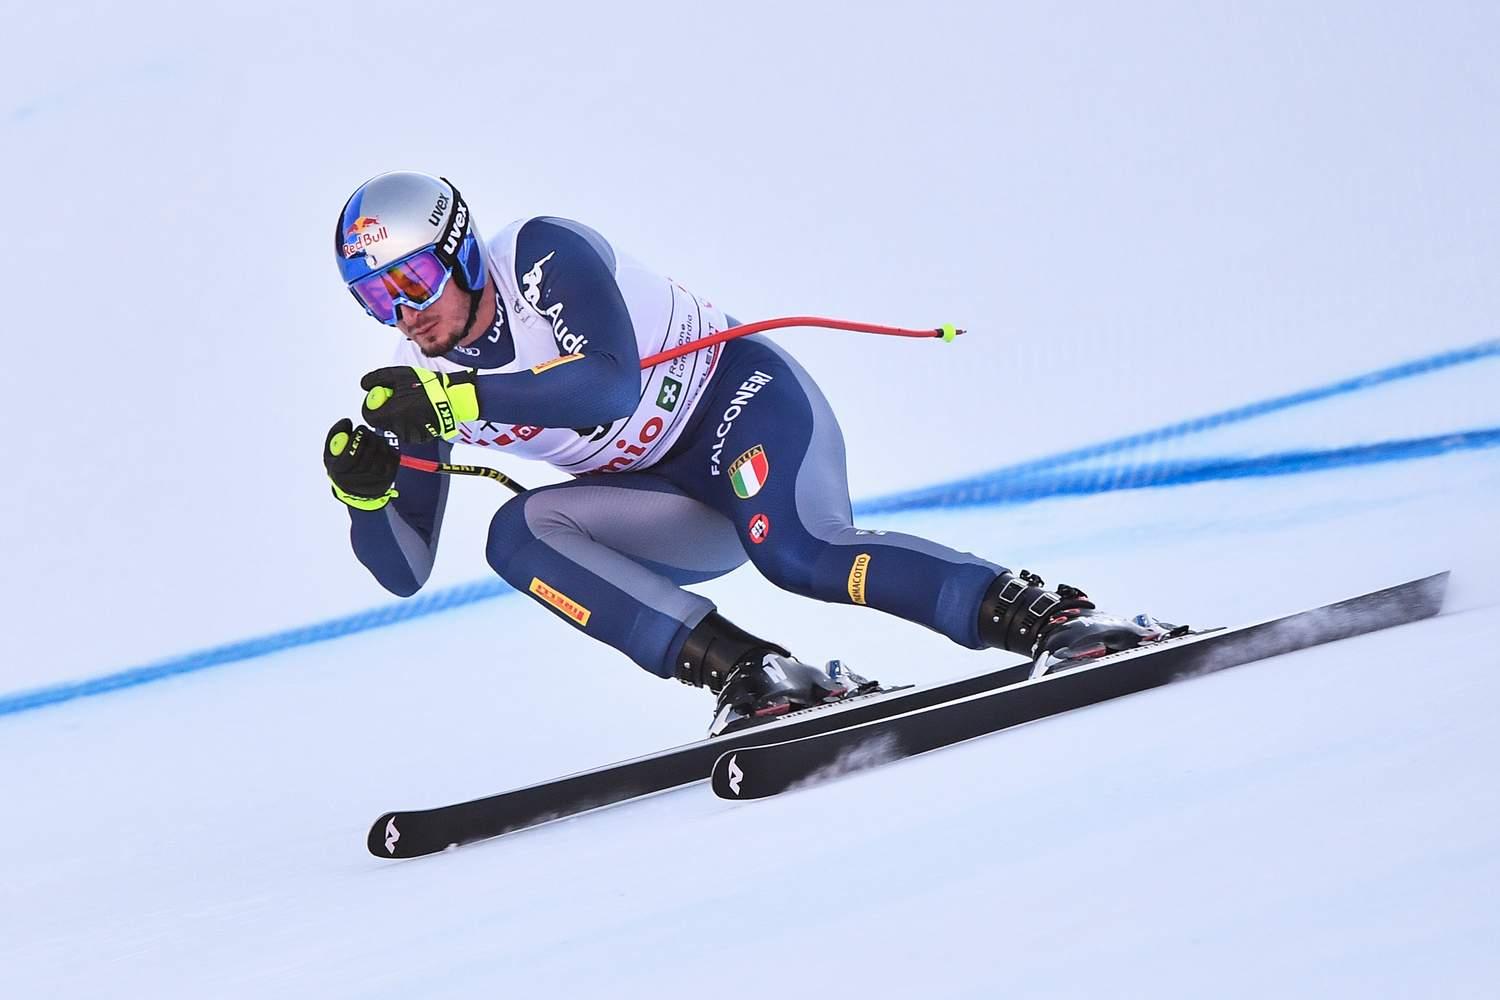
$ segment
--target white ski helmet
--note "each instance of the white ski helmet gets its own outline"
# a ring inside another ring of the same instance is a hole
[[[335,256],[345,285],[369,314],[389,325],[396,324],[398,304],[421,311],[441,294],[449,277],[456,275],[461,287],[472,292],[485,287],[485,253],[467,205],[454,185],[445,179],[418,172],[400,171],[379,174],[359,186],[347,201],[339,217],[335,235]]]

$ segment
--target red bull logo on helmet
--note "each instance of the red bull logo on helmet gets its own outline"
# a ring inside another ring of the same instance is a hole
[[[378,216],[360,216],[345,231],[346,238],[342,244],[341,251],[347,259],[364,252],[369,247],[387,238],[388,234],[387,228],[381,224]]]

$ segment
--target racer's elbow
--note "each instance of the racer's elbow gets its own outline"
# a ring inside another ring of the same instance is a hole
[[[389,579],[378,576],[376,578],[383,588],[398,597],[405,598],[411,597],[420,591],[426,582],[425,578],[419,579],[413,575],[408,574],[405,578]]]

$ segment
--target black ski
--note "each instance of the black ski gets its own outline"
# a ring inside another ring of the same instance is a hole
[[[792,739],[933,705],[1026,680],[1032,668],[1030,661],[943,683],[870,694],[839,703],[803,710],[778,722],[508,791],[481,799],[424,810],[384,813],[372,826],[366,839],[369,852],[380,858],[411,858],[439,852],[449,847],[493,837],[707,779],[714,762],[723,752],[763,742],[773,733]]]
[[[982,692],[945,703],[815,734],[727,750],[717,759],[712,774],[712,787],[721,798],[738,800],[768,797],[796,786],[905,758],[1047,717],[1194,676],[1434,616],[1441,608],[1449,573],[1445,572],[1326,606],[1249,625],[1190,636],[1105,657],[1094,662],[998,690]]]

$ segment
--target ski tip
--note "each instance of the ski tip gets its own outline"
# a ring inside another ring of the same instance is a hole
[[[1428,595],[1440,608],[1445,596],[1451,573],[1448,569],[1425,578],[1422,582]]]
[[[398,823],[399,814],[391,812],[383,814],[372,825],[367,837],[367,848],[372,855],[385,859],[404,857],[399,848],[401,835]]]
[[[1434,616],[1440,614],[1444,604],[1451,571],[1445,570],[1427,577],[1423,582],[1424,598],[1431,610],[1430,614]]]
[[[1433,576],[1427,577],[1427,600],[1433,604],[1433,615],[1440,615],[1443,611],[1443,603],[1448,597],[1448,577],[1452,575],[1452,570],[1443,570],[1442,573],[1434,573]]]
[[[1419,620],[1440,614],[1445,600],[1451,571],[1446,570],[1391,587],[1378,593],[1387,594],[1401,602],[1410,620]]]

